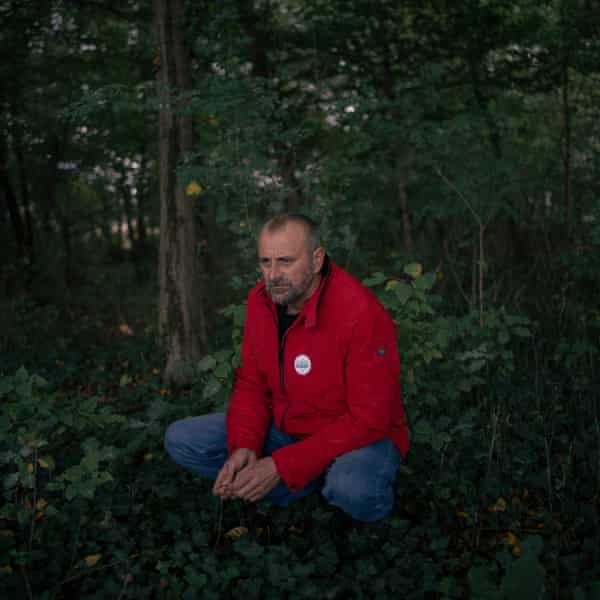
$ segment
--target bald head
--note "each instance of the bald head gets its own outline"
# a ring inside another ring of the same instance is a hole
[[[276,216],[268,220],[261,229],[261,237],[264,232],[271,234],[278,233],[287,228],[288,225],[293,225],[301,228],[304,236],[307,252],[311,253],[320,246],[320,238],[316,222],[307,216],[297,213],[288,213]]]

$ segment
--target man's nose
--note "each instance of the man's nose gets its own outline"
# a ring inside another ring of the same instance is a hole
[[[268,271],[268,278],[271,280],[275,279],[279,276],[280,272],[280,269],[278,265],[274,262],[269,266]]]

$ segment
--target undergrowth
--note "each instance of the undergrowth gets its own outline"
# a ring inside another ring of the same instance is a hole
[[[478,315],[443,316],[428,275],[393,281],[378,273],[368,280],[398,322],[406,407],[412,434],[412,449],[397,478],[395,509],[381,524],[356,524],[314,495],[257,523],[250,507],[239,501],[220,503],[210,494],[210,483],[183,471],[169,460],[162,447],[163,432],[171,420],[225,408],[233,373],[244,315],[242,304],[224,310],[231,323],[231,338],[195,366],[198,382],[188,389],[169,389],[160,380],[161,355],[148,334],[119,331],[85,349],[66,335],[62,343],[36,349],[35,361],[16,351],[5,354],[0,369],[2,507],[0,511],[0,592],[4,598],[58,599],[65,598],[455,598],[539,598],[592,599],[600,595],[600,529],[598,522],[600,491],[600,390],[593,366],[596,362],[593,346],[539,341],[535,323],[501,310],[487,312],[485,327],[479,327]],[[23,348],[32,347],[33,330],[23,338]],[[21,357],[27,368],[15,365]]]

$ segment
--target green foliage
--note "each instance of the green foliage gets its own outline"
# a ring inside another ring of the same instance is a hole
[[[404,267],[405,279],[388,278],[382,273],[377,273],[363,282],[367,285],[377,288],[382,302],[392,315],[398,328],[398,344],[403,366],[403,389],[409,402],[417,397],[420,405],[435,405],[442,399],[455,399],[484,385],[505,381],[513,375],[516,367],[514,353],[515,341],[532,337],[532,325],[526,317],[509,315],[503,310],[490,310],[485,313],[483,327],[479,322],[479,314],[473,311],[464,316],[456,317],[439,314],[443,299],[435,293],[436,273],[424,273],[420,263],[412,263]]]
[[[3,482],[0,513],[0,595],[9,598],[316,598],[597,598],[600,589],[598,380],[600,216],[598,204],[598,23],[591,2],[542,4],[521,0],[442,3],[340,0],[186,2],[185,28],[191,57],[192,91],[170,90],[192,119],[196,147],[176,168],[184,186],[196,181],[202,192],[191,196],[206,235],[200,246],[211,333],[210,354],[188,366],[196,378],[191,389],[171,390],[161,380],[162,355],[155,345],[155,270],[158,222],[156,124],[159,108],[151,4],[128,0],[120,3],[0,2],[2,73],[0,137],[2,199],[14,197],[18,208],[0,223],[3,256],[0,358],[0,468]],[[414,445],[398,477],[396,508],[381,527],[355,527],[311,497],[285,512],[290,522],[231,541],[223,532],[245,522],[243,506],[227,503],[222,515],[206,482],[180,472],[160,448],[164,429],[171,420],[225,408],[239,355],[246,289],[256,281],[254,234],[266,215],[296,208],[318,219],[329,254],[372,287],[397,321],[404,397]],[[147,224],[146,241],[137,225],[124,234],[126,219]],[[475,312],[482,275],[484,313]],[[122,183],[135,178],[135,196]],[[26,239],[18,241],[18,215]]]
[[[231,343],[228,347],[206,355],[196,364],[197,382],[194,387],[200,397],[202,402],[198,409],[202,413],[226,410],[233,381],[235,369],[239,364],[243,327],[246,312],[244,303],[237,305],[230,305],[221,311],[231,322]]]
[[[318,597],[326,585],[331,597],[422,597],[423,591],[442,597],[510,598],[527,594],[536,598],[557,586],[589,594],[598,579],[598,565],[590,561],[597,525],[592,502],[600,486],[595,469],[599,448],[591,414],[599,399],[582,395],[560,401],[551,378],[535,393],[529,382],[519,391],[523,365],[502,351],[518,351],[530,324],[501,313],[487,315],[489,330],[462,318],[448,318],[447,339],[427,345],[442,306],[434,300],[434,279],[413,264],[406,267],[407,279],[391,280],[376,274],[370,280],[399,321],[414,319],[415,325],[403,346],[415,374],[406,402],[413,435],[413,449],[399,476],[395,511],[380,525],[354,527],[314,496],[282,511],[282,520],[234,541],[225,536],[229,528],[242,524],[250,527],[242,505],[225,503],[223,516],[210,491],[210,482],[179,472],[160,447],[164,429],[171,420],[220,408],[221,396],[230,385],[245,312],[242,304],[225,308],[233,337],[197,365],[198,385],[177,394],[165,389],[147,364],[135,364],[144,348],[139,344],[127,359],[78,372],[83,381],[103,389],[102,395],[70,386],[55,390],[41,378],[22,369],[0,378],[1,423],[4,433],[0,449],[3,484],[0,523],[1,570],[0,588],[7,597],[22,597],[27,581],[35,594],[45,590],[52,596],[98,597],[117,594],[166,597]],[[443,363],[472,365],[481,355],[464,357],[467,343],[487,344],[486,365],[475,370],[488,380],[457,391],[449,402],[435,379],[447,377],[448,388],[470,377],[468,369],[446,372]],[[588,456],[588,462],[571,463],[570,450]],[[218,382],[221,388],[213,394],[210,382]],[[428,356],[437,348],[441,357]],[[507,371],[496,379],[493,371]]]

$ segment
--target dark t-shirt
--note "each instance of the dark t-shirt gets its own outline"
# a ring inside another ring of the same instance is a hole
[[[278,317],[279,323],[279,340],[280,344],[288,328],[292,325],[295,320],[297,316],[296,314],[291,315],[287,313],[287,306],[277,304]]]

